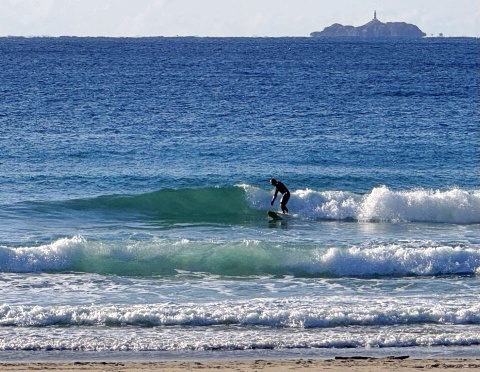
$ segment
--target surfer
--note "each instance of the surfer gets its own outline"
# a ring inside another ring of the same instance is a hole
[[[286,205],[290,197],[290,193],[286,186],[281,182],[273,178],[269,181],[271,185],[275,186],[275,192],[271,203],[272,207],[276,199],[276,198],[279,191],[282,195],[282,196],[280,200],[280,204],[283,214],[288,213],[288,209]]]

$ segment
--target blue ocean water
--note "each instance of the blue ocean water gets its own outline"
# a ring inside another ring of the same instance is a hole
[[[0,38],[0,359],[48,359],[53,355],[133,357],[196,357],[207,351],[215,356],[236,355],[326,355],[330,353],[409,353],[424,355],[437,351],[458,355],[480,346],[479,40],[471,38],[428,38],[420,40],[378,40],[291,38]],[[290,216],[275,222],[267,217],[273,192],[269,181],[274,176],[291,189]]]

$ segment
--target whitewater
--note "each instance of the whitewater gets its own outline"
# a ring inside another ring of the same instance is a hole
[[[0,108],[0,359],[4,361],[89,360],[152,360],[214,358],[322,358],[343,355],[477,356],[480,337],[480,196],[478,105],[479,68],[477,39],[429,38],[418,40],[316,40],[312,38],[11,38],[0,38],[0,78],[3,87]],[[278,201],[272,206],[271,177],[281,180],[290,190],[289,215],[278,221],[268,217],[268,211],[279,211]]]
[[[139,195],[99,197],[88,199],[29,204],[30,208],[42,210],[42,219],[51,214],[99,214],[121,221],[134,215],[137,223],[143,221],[144,226],[138,226],[143,232],[143,238],[138,241],[110,239],[91,239],[78,235],[62,238],[46,244],[18,247],[0,246],[0,269],[4,272],[20,272],[83,271],[107,274],[155,275],[174,274],[177,270],[196,271],[224,275],[254,275],[341,276],[474,274],[480,269],[478,246],[480,240],[475,236],[476,224],[480,223],[480,193],[454,189],[445,191],[429,190],[393,191],[383,186],[365,195],[336,191],[297,190],[293,192],[290,204],[295,212],[289,220],[273,221],[266,218],[271,192],[254,186],[240,185],[228,188],[165,190]],[[386,230],[386,235],[393,235],[394,231],[418,229],[420,225],[411,222],[429,224],[422,227],[427,231],[430,227],[438,234],[444,227],[431,224],[458,225],[464,236],[463,242],[456,237],[451,241],[434,240],[423,231],[423,239],[380,240],[381,230]],[[265,239],[260,225],[296,229],[294,236],[269,236]],[[184,230],[193,227],[202,238],[180,238],[177,231],[180,224]],[[349,231],[349,237],[334,238],[341,228]],[[223,229],[230,225],[241,227],[241,233]],[[375,238],[365,242],[366,230],[372,230]],[[156,207],[157,201],[169,198],[160,211]],[[232,269],[229,263],[235,254],[238,264]],[[160,237],[155,234],[154,230],[161,226],[164,232]],[[212,200],[225,200],[220,204],[210,205]],[[464,234],[471,224],[471,234]],[[141,267],[137,261],[145,262]]]

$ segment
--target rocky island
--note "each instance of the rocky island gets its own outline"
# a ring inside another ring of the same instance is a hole
[[[312,32],[309,36],[316,37],[351,37],[374,38],[389,38],[393,37],[398,38],[421,38],[427,35],[415,25],[402,22],[390,22],[384,23],[378,20],[375,10],[373,19],[365,25],[357,27],[351,26],[344,26],[337,23],[325,28],[323,31]]]

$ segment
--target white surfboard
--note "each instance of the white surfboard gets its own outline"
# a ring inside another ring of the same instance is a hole
[[[268,211],[268,217],[272,218],[274,220],[282,220],[285,216],[281,214],[280,214],[277,212],[272,211]]]

